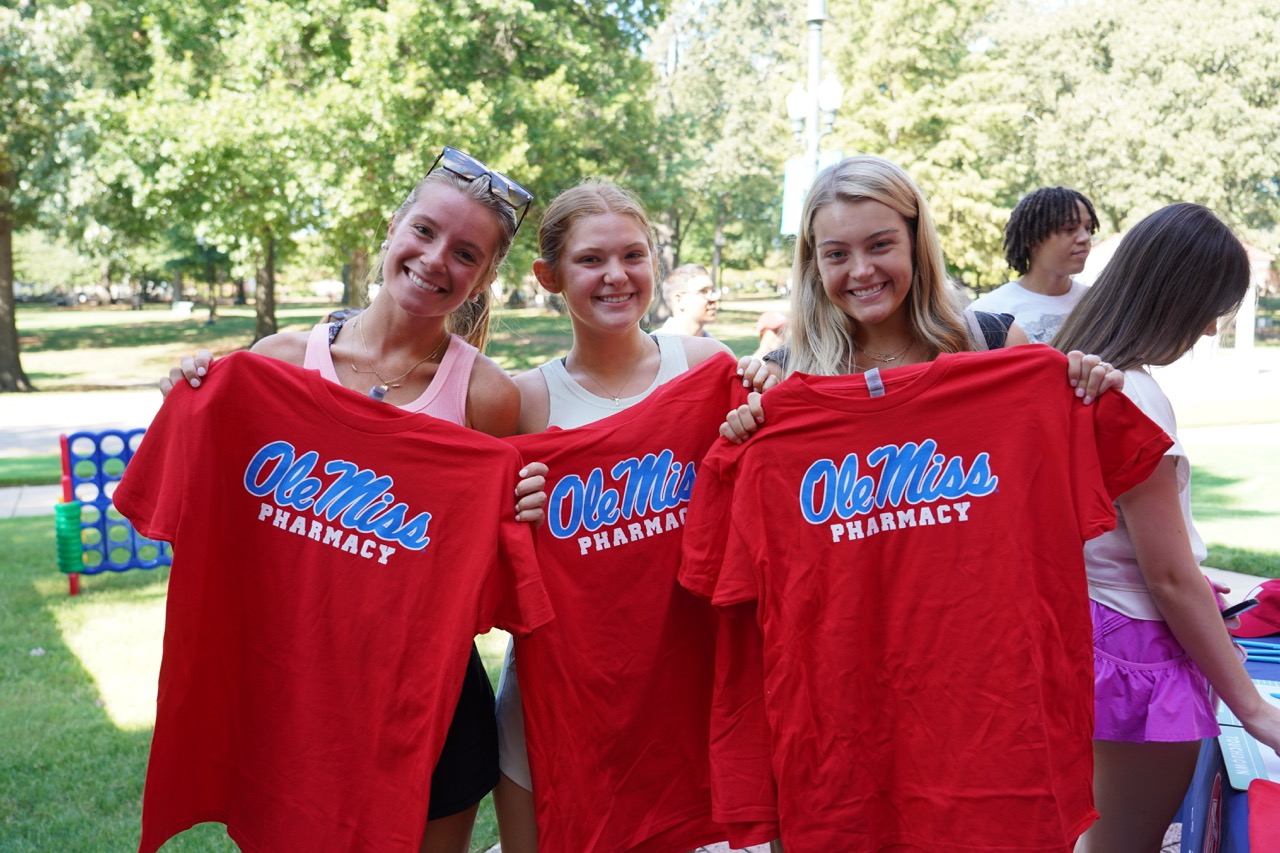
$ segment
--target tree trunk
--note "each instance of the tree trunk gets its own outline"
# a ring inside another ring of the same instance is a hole
[[[275,313],[275,302],[274,237],[268,233],[266,240],[266,255],[264,263],[260,264],[256,272],[256,292],[255,297],[256,313],[255,342],[277,332],[277,325]]]
[[[201,247],[205,263],[205,277],[208,294],[208,317],[205,325],[211,325],[216,322],[217,312],[218,290],[214,275],[211,250],[202,243]]]
[[[94,297],[96,305],[104,296],[110,304],[114,304],[115,300],[111,285],[110,271],[111,267],[111,263],[109,259],[104,259],[101,264],[97,293]]]
[[[171,285],[172,293],[172,301],[177,302],[184,301],[184,273],[180,270],[175,272]]]
[[[661,284],[666,275],[679,265],[679,245],[674,241],[678,230],[663,222],[659,222],[654,225],[657,252],[659,263],[659,275],[655,282],[655,294],[646,316],[649,328],[658,328],[671,316],[671,310],[665,299],[661,298]]]
[[[16,177],[12,170],[0,170],[0,392],[33,391],[33,387],[21,366],[16,325],[16,304],[14,288],[14,262],[12,241],[14,220],[11,196],[16,186]]]
[[[680,265],[680,234],[678,217],[673,215],[669,218],[676,223],[672,225],[662,221],[655,223],[654,228],[657,239],[657,248],[660,265],[663,272],[668,272]]]
[[[348,268],[348,282],[346,307],[363,308],[367,307],[369,300],[368,282],[370,269],[369,258],[367,249],[360,248],[352,252]]]
[[[723,212],[717,220],[714,236],[712,264],[710,272],[713,284],[719,289],[721,278],[721,268],[723,248],[725,244],[724,229],[725,224]]]

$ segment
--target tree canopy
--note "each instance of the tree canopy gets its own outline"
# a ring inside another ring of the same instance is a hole
[[[625,4],[595,0],[307,0],[102,0],[91,5],[7,0],[0,13],[0,391],[30,387],[19,365],[13,307],[12,231],[35,227],[72,244],[106,278],[196,269],[215,253],[238,280],[257,279],[260,336],[274,330],[274,270],[291,262],[299,240],[353,274],[352,302],[390,215],[446,143],[465,149],[531,188],[538,197],[530,224],[553,195],[590,175],[616,179],[642,196],[659,227],[669,260],[747,269],[783,262],[787,243],[779,234],[783,163],[801,152],[786,123],[784,95],[806,75],[806,3],[801,0],[646,0]],[[932,200],[951,270],[967,284],[985,289],[1009,278],[1000,247],[1002,227],[1019,197],[1039,185],[1069,185],[1088,194],[1111,232],[1174,200],[1194,200],[1215,208],[1263,250],[1280,250],[1280,152],[1273,133],[1280,120],[1280,6],[1270,0],[1221,0],[1210,27],[1195,0],[1035,2],[1031,0],[830,0],[823,65],[846,86],[828,149],[879,154],[903,164]],[[528,273],[535,251],[531,236],[519,239],[503,275],[509,283]]]
[[[79,138],[77,114],[84,91],[74,71],[78,62],[79,39],[90,11],[84,4],[65,8],[36,8],[27,2],[14,6],[0,6],[0,115],[5,116],[0,128],[0,391],[31,390],[31,385],[21,365],[16,332],[13,239],[15,229],[43,220],[53,220],[68,204],[67,179],[79,159],[77,148]]]

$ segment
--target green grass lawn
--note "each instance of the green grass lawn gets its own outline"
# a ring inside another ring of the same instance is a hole
[[[1206,564],[1227,570],[1280,578],[1280,473],[1280,456],[1274,449],[1275,429],[1246,428],[1235,430],[1184,431],[1183,443],[1192,462],[1192,512],[1197,528],[1210,550]]]
[[[124,729],[112,722],[93,677],[71,649],[58,622],[66,581],[54,570],[52,518],[0,521],[0,538],[6,558],[0,580],[0,680],[5,686],[0,695],[0,784],[0,831],[6,852],[20,853],[57,850],[78,851],[125,850],[136,845],[139,800],[149,736],[147,731]],[[110,597],[130,597],[122,588],[136,589],[142,578],[116,578]],[[98,594],[83,601],[103,598]]]
[[[6,557],[0,575],[0,728],[0,848],[7,853],[96,853],[137,849],[141,796],[153,720],[168,574],[166,569],[84,577],[80,596],[68,597],[65,577],[56,571],[53,520],[53,516],[0,520],[0,544]],[[162,849],[168,853],[237,850],[220,825],[206,824],[181,834]],[[471,850],[484,851],[498,841],[491,803],[485,799]],[[481,652],[495,682],[507,637],[496,631],[479,639]]]
[[[23,367],[38,390],[51,391],[151,387],[182,357],[205,347],[218,356],[250,346],[255,324],[253,306],[220,306],[217,322],[207,326],[203,310],[187,316],[176,315],[166,306],[152,305],[140,312],[121,308],[58,308],[47,306],[18,306],[17,319]],[[572,338],[569,318],[539,308],[496,311],[488,354],[508,371],[517,374],[567,353]],[[755,322],[760,313],[778,303],[750,298],[727,302],[711,330],[737,354],[751,353],[757,345]],[[282,305],[276,312],[280,331],[304,331],[319,321],[336,305],[309,303]]]
[[[144,311],[129,311],[122,307],[74,308],[44,306],[20,306],[16,314],[23,366],[33,384],[42,391],[63,391],[153,386],[182,357],[204,346],[219,355],[250,345],[255,325],[253,306],[220,306],[217,322],[208,326],[204,310],[187,316],[175,314],[166,305],[148,305]],[[280,330],[306,329],[334,306],[306,304],[282,306],[276,313]]]
[[[60,482],[62,470],[61,456],[57,454],[0,458],[0,487],[27,485],[55,485]]]

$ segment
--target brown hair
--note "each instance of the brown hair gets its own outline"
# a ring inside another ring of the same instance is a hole
[[[656,277],[657,267],[657,256],[653,229],[644,207],[634,194],[612,183],[597,179],[587,179],[580,184],[562,192],[551,201],[547,208],[538,231],[538,245],[541,259],[554,270],[558,263],[570,230],[581,218],[612,213],[630,216],[640,225],[645,234]]]
[[[1161,209],[1143,219],[1124,237],[1113,257],[1055,336],[1053,345],[1063,351],[1078,350],[1099,355],[1119,369],[1171,364],[1191,349],[1209,323],[1234,311],[1247,293],[1251,276],[1246,250],[1232,231],[1205,206],[1181,202]]]

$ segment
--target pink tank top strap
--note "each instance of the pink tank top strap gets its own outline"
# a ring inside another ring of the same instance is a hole
[[[418,398],[400,407],[406,410],[427,414],[458,425],[466,425],[466,404],[470,373],[479,351],[455,334],[451,339],[432,381]],[[303,368],[318,370],[324,378],[335,383],[339,381],[330,350],[330,323],[315,325],[309,335],[304,356]]]
[[[330,323],[323,323],[315,325],[309,335],[304,356],[303,367],[307,369],[318,370],[324,378],[335,383],[339,381],[329,348]]]
[[[453,335],[437,370],[430,384],[421,396],[414,401],[403,406],[406,410],[427,414],[460,425],[466,425],[466,403],[471,371],[479,351],[460,337]]]

